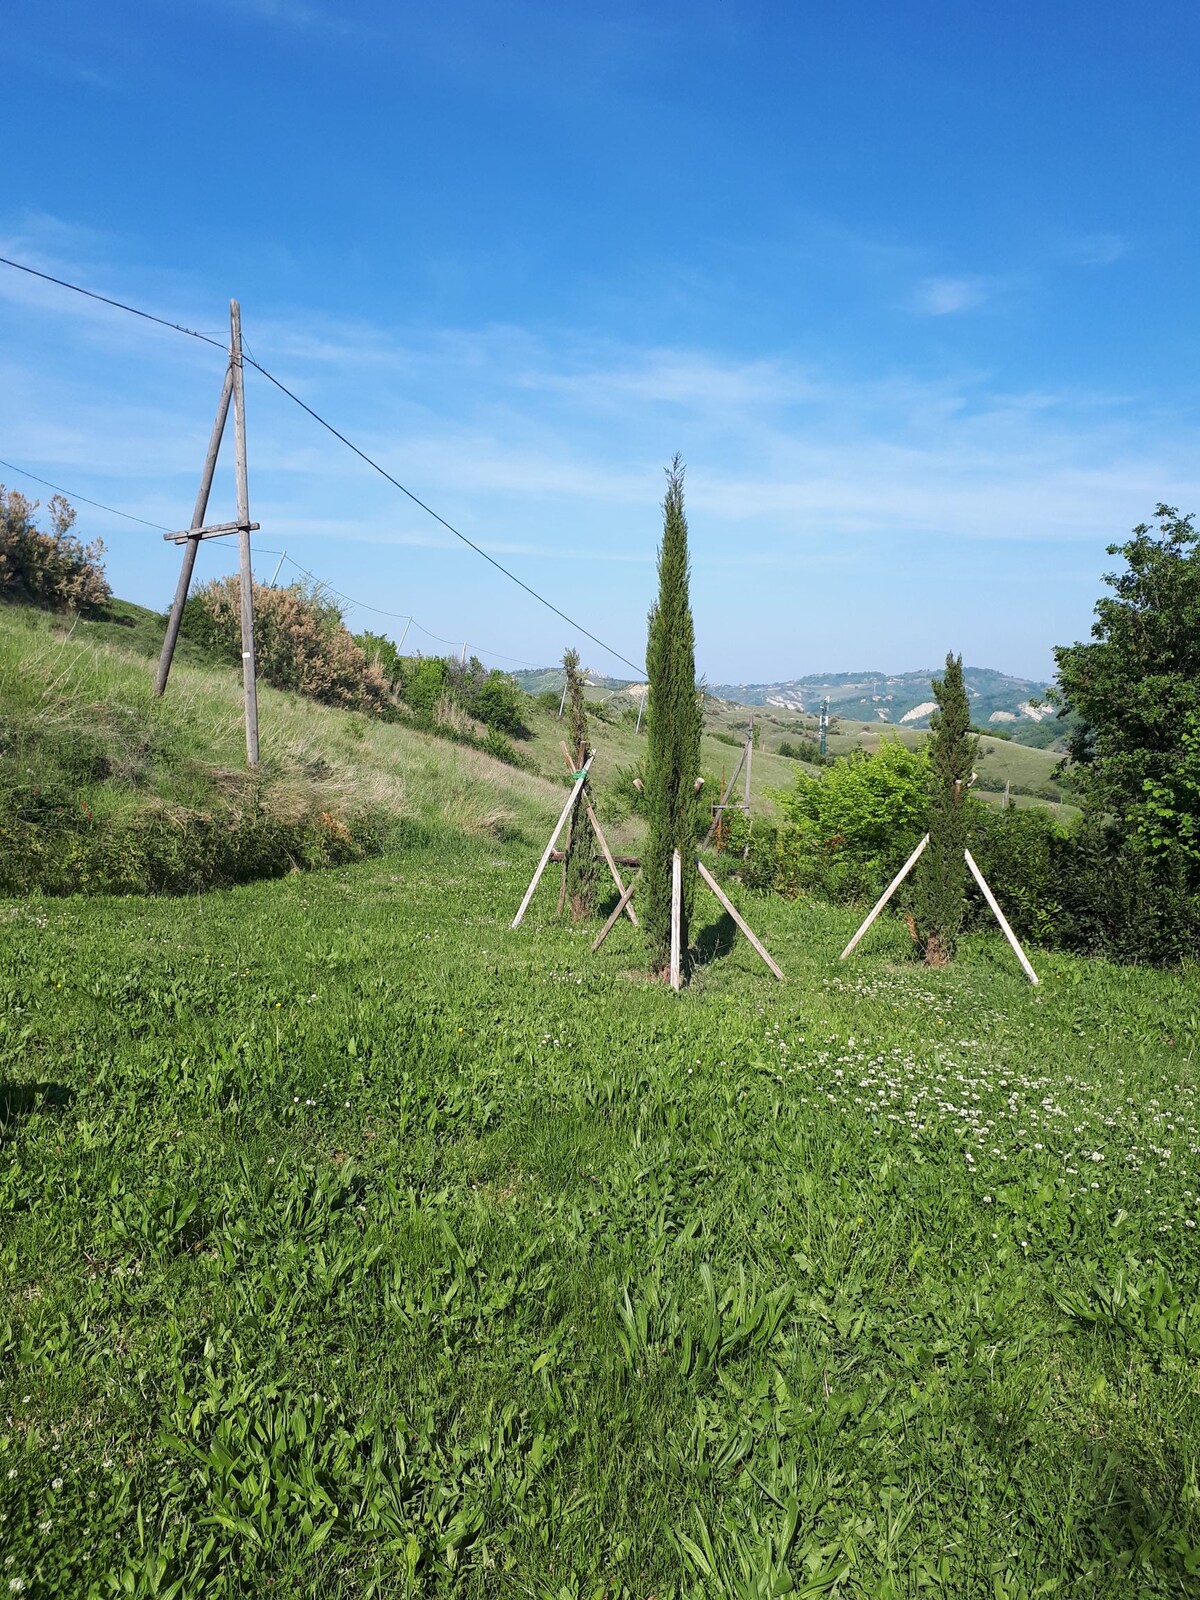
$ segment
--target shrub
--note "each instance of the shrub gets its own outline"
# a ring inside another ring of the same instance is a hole
[[[399,690],[403,679],[404,661],[394,641],[386,636],[367,631],[353,636],[369,661],[377,664],[391,690]]]
[[[283,589],[254,584],[256,674],[279,689],[297,691],[328,705],[378,712],[387,702],[389,689],[384,671],[365,652],[344,627],[338,605],[299,582]],[[241,663],[240,581],[235,575],[205,584],[185,606],[184,629],[190,636],[216,649],[235,665]]]
[[[447,662],[439,657],[418,657],[407,660],[404,665],[402,688],[402,695],[405,702],[414,712],[432,716],[437,703],[449,686],[449,671]]]
[[[778,888],[787,895],[814,892],[837,901],[878,893],[920,839],[926,825],[929,765],[926,749],[911,750],[899,740],[884,737],[875,753],[858,750],[832,761],[817,778],[799,772],[791,789],[774,794],[786,821],[777,838]]]
[[[23,600],[50,609],[69,608],[85,612],[99,609],[112,597],[100,560],[105,548],[99,538],[86,546],[71,532],[77,514],[64,497],[56,493],[48,504],[52,530],[48,533],[39,530],[33,518],[39,503],[0,485],[0,597],[9,600]]]
[[[524,697],[512,676],[494,669],[477,686],[468,706],[474,716],[488,727],[514,736],[523,730],[523,715]]]

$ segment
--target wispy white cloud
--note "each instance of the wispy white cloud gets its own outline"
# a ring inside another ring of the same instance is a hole
[[[1067,241],[1061,252],[1066,259],[1081,265],[1094,266],[1111,264],[1126,254],[1128,246],[1121,236],[1110,231],[1079,235]]]
[[[370,31],[359,21],[346,16],[333,4],[321,4],[314,0],[203,0],[211,7],[219,7],[227,12],[266,24],[310,32],[360,36]]]
[[[916,285],[910,301],[911,308],[921,314],[932,316],[951,315],[976,308],[990,296],[989,280],[981,277],[963,276],[930,276]]]

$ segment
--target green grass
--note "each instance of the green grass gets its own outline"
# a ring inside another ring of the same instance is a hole
[[[191,888],[278,872],[335,857],[345,834],[416,837],[538,829],[559,787],[427,734],[324,706],[259,684],[262,769],[254,778],[246,773],[241,684],[236,672],[185,652],[173,668],[165,697],[156,700],[150,687],[158,624],[151,614],[124,607],[134,620],[76,624],[31,608],[0,605],[0,884],[12,887]]]
[[[998,939],[970,937],[956,966],[934,975],[908,962],[903,929],[885,923],[851,964],[835,960],[857,914],[806,903],[751,902],[751,920],[789,975],[779,986],[715,916],[699,919],[707,960],[683,997],[640,980],[638,938],[623,924],[595,957],[589,927],[554,926],[549,883],[520,931],[507,929],[537,848],[444,832],[426,849],[191,899],[0,902],[0,1216],[0,1581],[31,1595],[637,1597],[1106,1597],[1195,1595],[1200,1584],[1200,1249],[1197,1244],[1199,977],[1038,955],[1044,986],[1030,989]],[[527,795],[530,816],[545,821],[560,790]]]

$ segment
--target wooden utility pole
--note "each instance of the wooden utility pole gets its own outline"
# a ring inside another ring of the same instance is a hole
[[[240,308],[238,300],[231,300],[231,338],[230,363],[233,376],[233,395],[235,426],[235,452],[239,547],[243,681],[247,761],[252,768],[259,764],[259,742],[254,637],[253,584],[249,521],[244,386]]]
[[[239,303],[235,299],[231,303],[231,343],[228,363],[190,527],[182,532],[164,534],[164,539],[184,546],[181,571],[154,680],[154,694],[159,697],[165,692],[200,541],[205,538],[239,534],[239,551],[242,651],[247,760],[251,768],[258,765],[259,751],[250,534],[261,526],[249,520],[242,347]],[[205,525],[204,521],[231,400],[234,407],[237,522]]]
[[[191,524],[184,548],[181,570],[154,682],[154,694],[160,698],[165,690],[200,541],[204,537],[203,526],[220,446],[226,422],[233,386],[232,370],[227,367],[212,433],[197,495]]]

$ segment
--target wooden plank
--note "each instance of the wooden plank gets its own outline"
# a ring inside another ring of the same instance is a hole
[[[682,917],[682,867],[680,850],[676,848],[673,853],[672,864],[670,963],[670,984],[674,990],[679,991],[682,983],[681,921]]]
[[[233,396],[235,431],[235,458],[239,544],[242,654],[247,760],[251,768],[259,765],[259,741],[250,532],[248,501],[247,454],[240,307],[236,300],[231,300],[231,345],[230,360],[233,377]]]
[[[598,935],[591,946],[592,954],[598,950],[621,917],[630,901],[638,880],[636,875],[630,882]]]
[[[1040,981],[1016,937],[986,881],[968,849],[964,853],[967,864],[1031,984],[1038,986]]]
[[[703,862],[697,859],[697,868],[704,881],[730,916],[777,979],[784,981],[784,974],[755,935]]]
[[[641,864],[641,858],[629,855],[615,854],[612,860],[619,866],[638,868]],[[558,863],[566,859],[566,852],[556,848],[551,855],[551,863]],[[625,885],[621,884],[622,891]]]
[[[593,756],[589,756],[577,778],[519,908],[510,926],[513,930],[519,925],[523,918],[561,832],[567,821],[576,799],[586,780]]]
[[[256,522],[251,522],[244,525],[239,522],[228,522],[230,523],[208,525],[177,532],[163,534],[163,541],[181,544],[193,539],[197,540],[212,537],[218,537],[241,531],[244,526],[249,531],[258,531],[261,525]]]
[[[887,904],[893,894],[914,866],[930,841],[927,833],[922,839],[883,893],[844,950],[839,959],[845,960],[852,952]]]
[[[184,549],[180,575],[171,609],[154,683],[154,694],[159,697],[164,693],[175,649],[198,549],[198,539],[188,543]],[[200,528],[204,521],[233,389],[232,367],[227,366],[212,432],[196,498],[192,521],[193,528]]]

